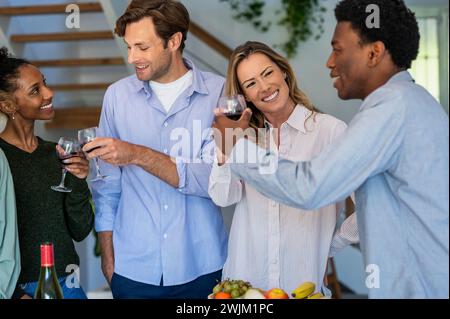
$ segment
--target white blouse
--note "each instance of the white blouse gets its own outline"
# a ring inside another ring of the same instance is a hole
[[[345,201],[313,211],[305,211],[280,204],[264,196],[244,182],[231,175],[229,164],[219,166],[215,162],[210,176],[209,187],[209,195],[217,205],[224,207],[236,204],[230,232],[228,247],[228,255],[223,271],[223,278],[247,280],[255,287],[266,290],[278,287],[289,293],[300,284],[307,281],[316,283],[317,291],[322,291],[329,296],[329,291],[322,286],[328,258],[347,245],[359,241],[356,220],[356,214],[352,214],[343,224],[340,229],[336,230],[337,217],[345,208]],[[320,153],[326,146],[334,141],[346,128],[345,123],[329,115],[317,114],[305,123],[306,118],[311,114],[304,106],[298,105],[289,118],[280,128],[280,143],[278,151],[281,157],[294,161],[307,161]]]

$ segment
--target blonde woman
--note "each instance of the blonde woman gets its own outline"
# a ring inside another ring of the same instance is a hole
[[[227,259],[223,271],[223,278],[241,279],[251,282],[253,286],[264,289],[279,287],[289,292],[302,282],[310,281],[315,283],[318,291],[331,295],[323,284],[328,258],[341,248],[358,241],[356,221],[354,213],[344,222],[339,230],[336,229],[337,217],[344,211],[345,201],[321,208],[317,214],[280,204],[264,196],[244,182],[231,175],[230,168],[219,155],[210,177],[209,194],[217,205],[224,207],[236,204],[230,234]],[[328,145],[337,139],[346,128],[345,123],[329,115],[318,112],[303,92],[298,88],[296,78],[287,60],[263,43],[255,42],[248,42],[235,49],[230,59],[227,75],[226,94],[243,94],[252,111],[251,128],[273,128],[271,138],[275,144],[281,157],[294,161],[309,160],[319,153]]]

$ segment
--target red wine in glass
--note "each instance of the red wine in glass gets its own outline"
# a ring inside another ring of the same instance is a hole
[[[226,113],[223,113],[226,117],[234,121],[238,121],[240,118],[242,114],[242,112],[230,112]]]
[[[218,108],[221,114],[225,115],[230,119],[235,121],[239,120],[242,114],[246,107],[245,97],[241,95],[232,95],[230,96],[223,96],[219,98],[218,104]]]
[[[101,146],[99,146],[94,148],[93,148],[88,151],[86,151],[86,153],[90,153],[95,150],[101,148]],[[82,148],[88,143],[83,143],[82,145],[81,143],[81,148]]]
[[[77,140],[65,137],[61,137],[58,142],[59,148],[60,149],[56,148],[56,154],[59,160],[62,165],[62,174],[60,184],[58,185],[51,186],[51,189],[58,192],[68,193],[73,190],[67,187],[64,184],[67,171],[63,162],[65,160],[76,156],[80,156],[80,152],[81,150],[80,145]]]
[[[74,157],[79,157],[80,155],[80,153],[78,152],[72,152],[72,153],[65,155],[61,155],[63,156],[59,157],[59,160],[62,165],[67,165],[63,161]]]
[[[78,131],[78,140],[83,146],[88,143],[94,140],[97,136],[97,132],[98,128],[96,127],[90,127],[92,128],[88,128],[81,130]],[[91,181],[91,182],[103,180],[106,176],[105,176],[101,174],[98,162],[99,161],[97,157],[94,158],[94,159],[96,174],[96,176],[89,180]],[[85,153],[89,153],[100,147],[96,147]]]

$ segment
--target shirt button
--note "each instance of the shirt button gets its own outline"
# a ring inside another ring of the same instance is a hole
[[[276,207],[276,202],[275,201],[271,201],[271,205],[272,207]]]
[[[168,125],[167,121],[166,123],[165,121],[163,125],[165,126],[163,127],[165,127],[169,126]]]
[[[163,237],[165,239],[167,239],[168,235],[167,237],[167,234],[164,234]]]
[[[164,210],[167,210],[168,209],[168,205],[164,205]]]
[[[168,153],[168,149],[164,149],[163,151],[166,155]]]

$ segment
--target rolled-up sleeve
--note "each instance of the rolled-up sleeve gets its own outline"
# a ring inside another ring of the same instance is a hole
[[[214,146],[215,148],[214,140],[209,136],[205,141],[199,155],[193,161],[192,159],[176,158],[176,165],[179,178],[179,183],[178,190],[182,193],[188,195],[193,195],[208,198],[210,198],[208,191],[209,178],[211,173],[212,167],[214,160]]]
[[[226,207],[234,204],[240,201],[242,197],[242,186],[241,181],[232,175],[229,163],[221,166],[214,162],[210,177],[209,186],[209,193],[212,199],[215,204],[222,207]]]

